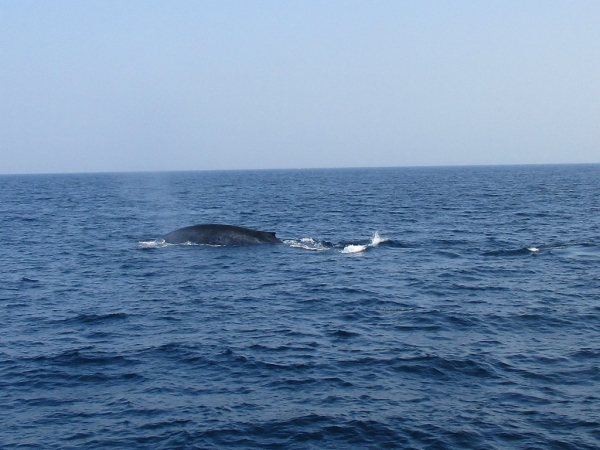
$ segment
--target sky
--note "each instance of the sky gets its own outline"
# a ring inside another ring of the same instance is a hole
[[[600,163],[600,1],[505,0],[467,1],[352,1],[268,1],[170,1],[0,0],[0,174],[194,170],[525,164]]]

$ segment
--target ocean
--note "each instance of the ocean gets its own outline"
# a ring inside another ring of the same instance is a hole
[[[600,449],[600,165],[533,166],[235,171],[0,176],[0,447],[4,449],[263,449],[401,448],[406,449]],[[163,244],[158,238],[171,230],[200,223],[223,223],[276,232],[284,243],[237,247]]]

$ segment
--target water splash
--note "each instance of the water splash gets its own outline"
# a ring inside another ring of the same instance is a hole
[[[341,252],[341,253],[346,254],[359,253],[364,251],[370,247],[375,247],[384,242],[389,240],[381,237],[377,231],[373,235],[369,244],[359,245],[361,244],[350,244],[345,246]]]
[[[382,238],[376,230],[372,237],[371,241],[370,246],[376,247],[377,246],[381,243],[388,241],[390,239],[384,238]]]

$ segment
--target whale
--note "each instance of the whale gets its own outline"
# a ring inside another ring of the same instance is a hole
[[[170,244],[181,244],[186,243],[210,245],[221,246],[241,246],[259,244],[270,244],[283,243],[280,239],[276,237],[275,232],[269,232],[256,230],[232,225],[218,224],[199,224],[175,230],[166,234],[160,238]]]

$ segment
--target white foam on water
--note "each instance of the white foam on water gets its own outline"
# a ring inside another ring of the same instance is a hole
[[[299,240],[283,240],[283,243],[291,247],[295,248],[299,248],[307,250],[318,251],[322,251],[329,250],[329,248],[324,246],[321,242],[316,241],[311,238],[303,238]]]
[[[527,248],[527,250],[533,253],[535,253],[539,252],[539,248],[535,247],[531,247]]]
[[[162,239],[157,239],[148,241],[143,241],[137,242],[141,248],[161,248],[169,246],[198,246],[203,245],[201,246],[218,247],[222,247],[223,245],[204,244],[200,244],[189,241],[184,242],[176,244],[168,243]]]
[[[365,250],[370,246],[368,245],[352,245],[352,244],[344,247],[344,249],[340,252],[344,254],[353,253],[357,253],[361,252]]]
[[[142,248],[159,248],[167,246],[172,244],[170,244],[166,243],[165,240],[161,239],[153,239],[155,240],[143,241],[138,242],[139,246]]]

